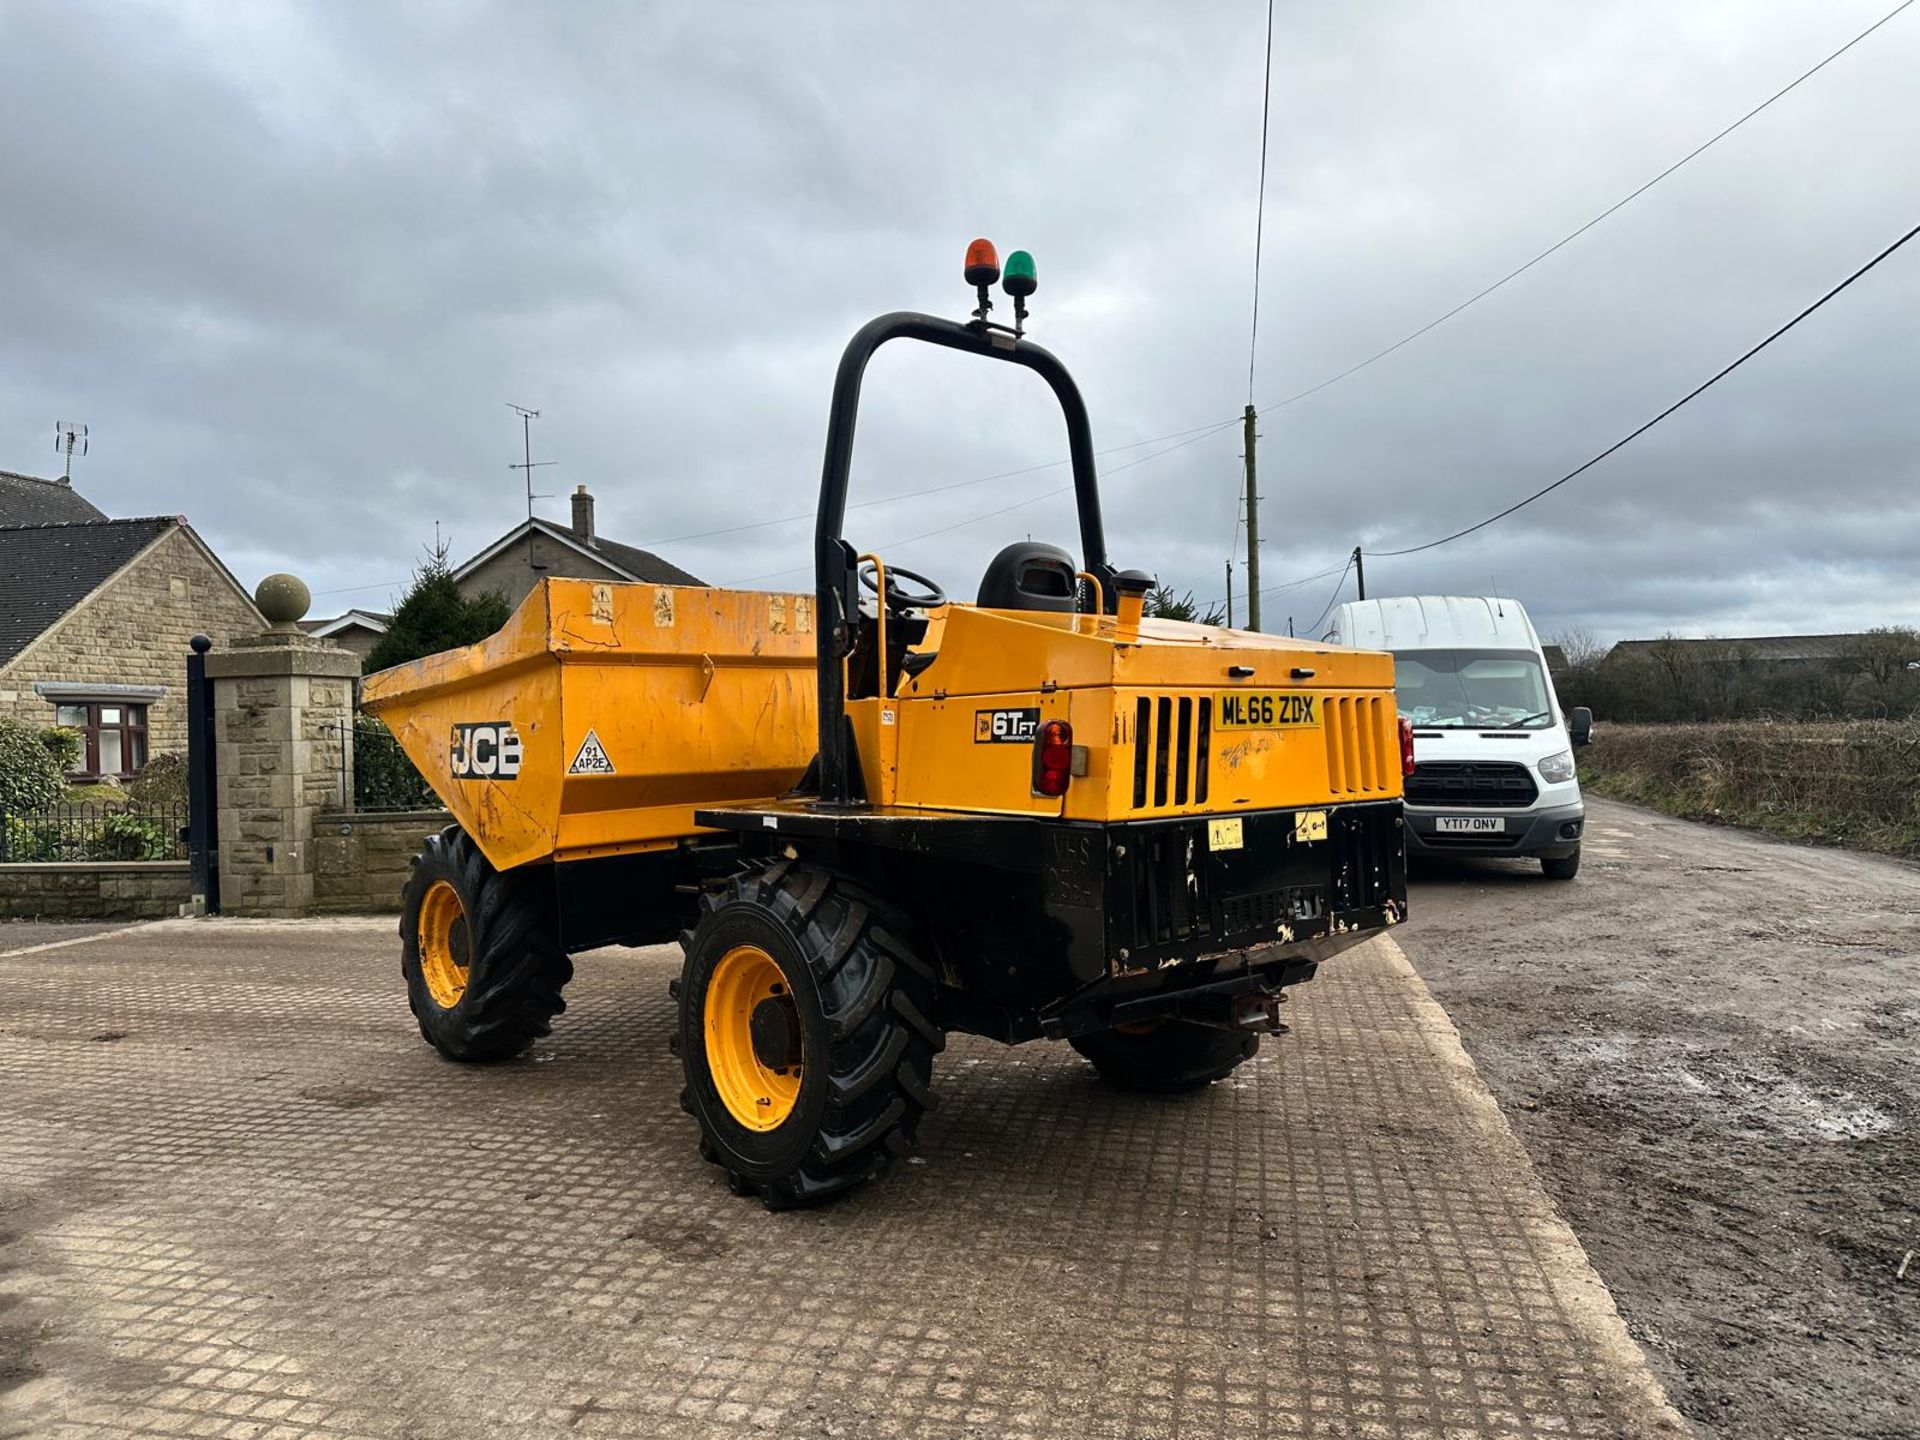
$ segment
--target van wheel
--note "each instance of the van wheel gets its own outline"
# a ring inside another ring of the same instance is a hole
[[[450,1060],[487,1061],[513,1057],[550,1032],[551,1018],[565,1009],[561,992],[572,976],[571,962],[558,943],[552,875],[543,867],[497,872],[466,833],[455,825],[428,837],[404,889],[401,921],[402,967],[410,1005],[424,1037]]]
[[[1071,1038],[1070,1045],[1094,1065],[1101,1078],[1119,1087],[1145,1092],[1176,1093],[1198,1089],[1226,1076],[1258,1051],[1258,1034],[1225,1030],[1182,1021],[1165,1021],[1153,1025],[1101,1031]]]
[[[1545,878],[1556,880],[1572,880],[1577,874],[1580,867],[1580,850],[1577,846],[1571,854],[1563,857],[1542,857],[1541,863]]]

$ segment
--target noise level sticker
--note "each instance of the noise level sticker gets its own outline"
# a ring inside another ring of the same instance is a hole
[[[613,775],[616,771],[595,731],[590,728],[566,772],[570,775]]]

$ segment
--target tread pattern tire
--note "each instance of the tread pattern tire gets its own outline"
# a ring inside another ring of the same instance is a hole
[[[1072,1038],[1069,1043],[1093,1065],[1103,1080],[1123,1088],[1150,1093],[1178,1093],[1196,1090],[1225,1077],[1258,1051],[1259,1034],[1223,1030],[1181,1021],[1165,1021],[1144,1032],[1101,1031]]]
[[[1580,867],[1580,850],[1576,847],[1571,855],[1563,857],[1542,857],[1541,862],[1543,873],[1546,878],[1556,880],[1570,880],[1576,877]]]
[[[935,1018],[933,973],[907,943],[907,917],[855,880],[826,867],[782,860],[740,872],[703,898],[702,919],[680,939],[686,955],[682,976],[670,989],[680,1008],[674,1048],[681,1058],[685,1082],[680,1104],[701,1126],[701,1156],[723,1169],[735,1194],[756,1195],[772,1210],[813,1203],[861,1184],[914,1147],[921,1118],[937,1103],[930,1089],[933,1058],[946,1044]],[[752,1132],[733,1119],[713,1084],[704,1053],[706,984],[715,964],[734,944],[758,944],[786,971],[803,1030],[803,1078],[792,1116],[773,1131]]]
[[[449,1059],[466,1062],[498,1061],[516,1056],[550,1031],[552,1018],[566,1009],[562,991],[572,977],[572,962],[560,946],[551,876],[539,869],[497,872],[464,830],[452,826],[428,837],[404,889],[401,921],[402,965],[410,1006],[424,1038]],[[425,893],[438,879],[450,882],[459,895],[469,933],[468,983],[457,1004],[447,1009],[435,1001],[425,979],[420,956],[419,913]]]

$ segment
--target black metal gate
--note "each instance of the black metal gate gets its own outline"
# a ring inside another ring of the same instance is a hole
[[[187,833],[192,895],[201,899],[206,914],[216,914],[220,911],[217,806],[217,779],[213,688],[206,675],[206,655],[213,643],[207,635],[193,635],[186,667],[187,746],[188,750],[188,820]]]

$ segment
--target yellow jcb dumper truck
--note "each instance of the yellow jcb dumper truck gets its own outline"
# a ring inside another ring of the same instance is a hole
[[[1389,655],[1142,617],[1150,577],[1108,563],[1088,414],[1065,366],[1022,336],[1033,262],[1016,251],[1004,276],[1016,324],[988,319],[998,260],[983,240],[966,257],[980,306],[966,323],[901,311],[873,320],[847,346],[835,380],[818,510],[812,595],[545,579],[492,639],[367,677],[363,703],[388,725],[459,823],[429,840],[406,888],[400,931],[409,1001],[425,1038],[454,1060],[500,1060],[548,1034],[578,951],[680,941],[674,1040],[702,1150],[738,1190],[780,1208],[844,1192],[908,1148],[933,1104],[934,1059],[954,1029],[1009,1043],[1065,1039],[1111,1081],[1141,1090],[1182,1091],[1228,1075],[1275,1029],[1284,988],[1309,979],[1322,960],[1405,917],[1401,788],[1411,743],[1395,711]],[[908,339],[1023,367],[1047,382],[1065,415],[1082,557],[1035,542],[1007,546],[990,564],[971,605],[880,556],[857,555],[842,534],[861,377],[875,350]]]

